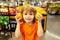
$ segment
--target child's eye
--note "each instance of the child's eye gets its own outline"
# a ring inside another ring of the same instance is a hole
[[[34,14],[29,14],[32,15]]]
[[[24,14],[27,15],[27,13]]]

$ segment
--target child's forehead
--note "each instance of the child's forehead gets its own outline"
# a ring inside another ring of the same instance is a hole
[[[30,13],[28,14],[33,13],[34,13],[34,12],[27,10],[26,10],[22,13]]]
[[[28,7],[30,6],[26,7],[23,7],[22,9],[22,13],[34,13],[35,14],[36,13],[36,9],[32,7]]]

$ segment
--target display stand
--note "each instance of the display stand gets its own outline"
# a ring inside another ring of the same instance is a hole
[[[9,22],[9,23],[5,25],[0,25],[4,28],[0,30],[1,31],[5,32],[4,33],[4,37],[6,33],[9,32],[11,37],[12,37],[12,32],[13,30],[11,25],[14,24],[16,24],[16,21],[15,23],[11,22],[10,23],[11,19],[10,17],[13,16],[17,15],[16,14],[12,15],[10,13],[9,6],[9,2],[7,2],[8,6],[7,5],[8,10],[7,14],[4,14],[5,12],[4,13],[0,11],[0,16],[8,16],[9,18]],[[7,25],[7,30],[6,28]],[[0,7],[1,9],[1,5]],[[14,7],[15,7],[15,6],[14,5]],[[14,20],[15,20],[15,19],[14,18]],[[10,26],[9,27],[9,25],[10,25]],[[15,27],[16,27],[16,26],[15,25]],[[14,29],[15,31],[15,28]]]
[[[60,15],[60,3],[58,2],[51,2],[53,3],[48,3],[48,13],[51,15]]]

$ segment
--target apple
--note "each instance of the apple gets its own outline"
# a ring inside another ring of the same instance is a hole
[[[18,10],[14,9],[13,8],[14,13],[18,13]]]
[[[14,14],[18,13],[18,10],[14,9],[12,9],[11,11],[10,9],[10,14]]]
[[[10,14],[13,14],[15,12],[12,10],[10,10]]]

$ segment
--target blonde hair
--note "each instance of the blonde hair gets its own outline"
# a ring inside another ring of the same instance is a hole
[[[34,17],[33,22],[35,22],[36,18],[35,20],[36,10],[34,7],[30,6],[24,6],[21,11],[22,14],[23,14],[24,11],[29,12],[27,11],[32,12],[34,13]],[[22,16],[23,16],[24,15],[22,15]]]

